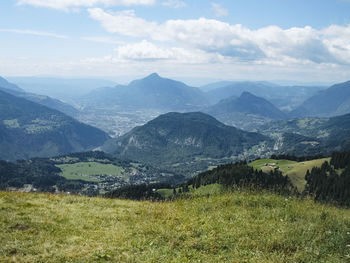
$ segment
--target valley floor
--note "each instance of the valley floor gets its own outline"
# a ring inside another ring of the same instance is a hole
[[[134,201],[45,194],[0,192],[0,262],[7,262],[349,262],[350,258],[350,210],[317,204],[310,200],[301,200],[294,198],[288,198],[268,193],[253,193],[245,191],[237,191],[233,193],[222,193],[210,196],[205,195],[167,202]]]

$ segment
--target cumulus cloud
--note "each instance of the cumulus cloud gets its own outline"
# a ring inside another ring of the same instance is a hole
[[[126,60],[152,61],[159,60],[170,60],[174,62],[191,64],[210,63],[223,62],[224,58],[217,54],[209,54],[201,50],[195,49],[188,49],[176,47],[167,48],[158,46],[144,39],[142,42],[129,44],[117,47],[115,50],[117,59]]]
[[[170,7],[175,8],[182,8],[187,6],[188,5],[184,2],[180,0],[169,0],[161,3],[163,4],[161,5]]]
[[[156,3],[156,0],[20,0],[16,3],[19,5],[29,5],[37,7],[43,7],[62,10],[68,10],[71,8],[88,7],[92,7],[100,5],[107,6],[121,6],[144,5],[152,5]]]
[[[69,37],[65,35],[56,34],[48,32],[42,31],[31,30],[15,29],[0,29],[0,32],[5,32],[10,33],[21,34],[39,36],[57,38],[66,39]]]
[[[220,4],[216,3],[211,3],[212,9],[214,10],[215,16],[220,17],[229,15],[228,14],[228,10],[222,7]]]
[[[202,18],[189,20],[168,20],[161,24],[143,19],[136,16],[135,12],[131,10],[113,13],[107,12],[99,8],[88,9],[91,17],[100,22],[103,27],[109,32],[139,38],[149,39],[180,44],[186,48],[198,49],[208,53],[215,53],[238,60],[247,61],[293,61],[296,63],[340,63],[350,64],[350,25],[344,26],[338,26],[334,25],[323,29],[318,30],[308,26],[304,27],[295,27],[287,29],[283,29],[277,26],[270,26],[253,30],[238,24],[229,24],[218,20]]]
[[[154,22],[150,22],[136,16],[133,10],[126,10],[119,12],[112,13],[108,13],[104,11],[100,8],[91,8],[87,10],[89,11],[90,17],[100,22],[103,27],[109,32],[113,33],[117,33],[123,35],[137,37],[145,37],[155,33],[153,32],[158,29],[158,25]]]

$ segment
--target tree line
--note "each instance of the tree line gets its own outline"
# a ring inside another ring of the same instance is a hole
[[[261,170],[254,170],[253,167],[248,166],[246,162],[237,162],[218,166],[218,167],[210,171],[203,172],[194,177],[188,181],[186,185],[195,188],[206,185],[211,184],[218,183],[224,186],[232,188],[233,187],[249,187],[251,188],[272,190],[276,192],[283,193],[292,193],[296,191],[295,187],[292,184],[288,176],[283,176],[281,172],[277,168],[267,174]]]
[[[342,152],[337,152],[333,153],[331,159],[330,163],[324,162],[321,167],[315,167],[310,171],[308,170],[305,176],[305,179],[307,182],[304,193],[313,197],[315,201],[329,202],[344,206],[350,206],[350,151],[346,151]]]

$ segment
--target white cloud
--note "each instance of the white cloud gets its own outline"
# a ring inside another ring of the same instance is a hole
[[[144,39],[142,42],[129,44],[117,47],[115,50],[117,59],[126,60],[152,61],[161,60],[167,60],[172,61],[178,63],[193,64],[214,63],[219,62],[223,62],[224,58],[218,54],[210,54],[200,50],[196,49],[186,49],[177,47],[173,47],[169,48],[160,47]]]
[[[99,8],[89,9],[90,16],[94,19],[100,22],[103,27],[109,32],[139,38],[168,42],[179,45],[191,49],[199,49],[208,53],[215,53],[241,61],[254,61],[267,62],[275,61],[279,63],[285,61],[299,63],[306,63],[310,62],[319,64],[323,63],[340,64],[350,64],[350,25],[344,26],[338,26],[334,25],[323,29],[318,30],[309,26],[284,29],[277,26],[269,26],[254,30],[250,29],[238,24],[233,25],[213,19],[202,18],[190,20],[168,20],[161,24],[143,19],[136,16],[134,11],[130,10],[116,13],[109,13]]]
[[[94,42],[110,44],[117,44],[117,45],[121,44],[125,44],[125,42],[123,41],[117,40],[113,38],[108,37],[94,36],[84,36],[86,37],[81,37],[82,41],[83,40]]]
[[[0,29],[0,32],[5,32],[9,33],[22,34],[38,36],[50,37],[54,38],[58,38],[65,39],[69,38],[68,36],[64,35],[56,34],[48,32],[42,31],[31,30],[13,29]]]
[[[143,41],[139,43],[129,44],[122,46],[116,48],[117,57],[120,59],[143,60],[153,60],[170,59],[174,58],[174,54],[172,50],[168,49],[160,48],[153,44],[145,40],[143,40]]]
[[[214,11],[216,17],[218,17],[227,16],[228,14],[228,10],[222,7],[220,4],[216,3],[211,3],[212,8]]]
[[[180,0],[169,0],[161,3],[163,4],[161,5],[170,7],[175,8],[182,8],[187,6],[188,5],[184,2]]]
[[[133,10],[127,10],[119,12],[111,13],[107,13],[100,8],[91,8],[87,10],[89,11],[90,17],[100,22],[103,27],[109,32],[128,36],[139,37],[147,36],[153,33],[158,27],[155,22],[149,22],[141,18],[137,18]]]
[[[43,7],[62,10],[68,10],[81,7],[92,7],[101,5],[106,6],[121,6],[144,5],[152,5],[156,3],[156,0],[20,0],[16,3],[19,5],[29,5],[37,7]]]

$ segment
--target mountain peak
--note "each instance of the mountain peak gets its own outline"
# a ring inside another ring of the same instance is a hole
[[[155,72],[151,74],[144,78],[147,79],[157,79],[161,78],[158,73]]]
[[[243,91],[240,97],[241,98],[255,98],[258,97],[253,94],[247,91]]]
[[[234,97],[234,96],[227,99],[222,100],[218,103],[212,106],[209,112],[216,117],[220,116],[220,114],[229,114],[237,112],[242,113],[253,114],[274,119],[282,119],[286,117],[284,113],[277,108],[271,103],[262,97],[258,97],[251,93],[244,90],[239,98]]]

